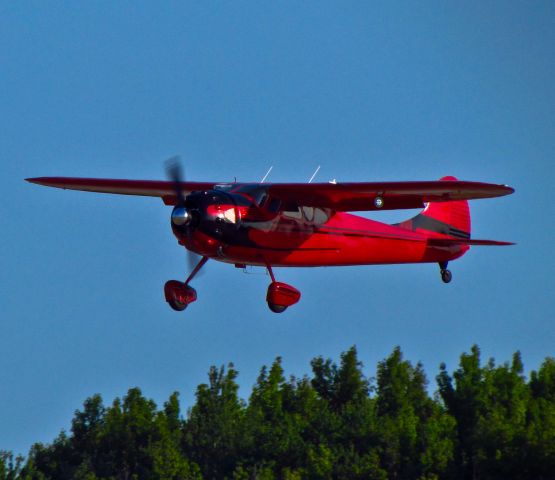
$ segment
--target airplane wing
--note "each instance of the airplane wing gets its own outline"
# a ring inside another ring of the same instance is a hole
[[[268,184],[270,197],[276,197],[286,202],[298,203],[298,205],[328,208],[338,211],[360,211],[423,208],[425,203],[490,198],[507,195],[513,193],[514,189],[505,185],[453,180],[442,180],[438,181],[382,182],[362,183],[336,183],[290,184]],[[381,207],[375,203],[377,197],[381,198]]]
[[[165,204],[172,205],[176,204],[175,182],[167,181],[139,180],[109,179],[87,178],[59,177],[39,177],[35,178],[29,178],[25,180],[36,184],[65,189],[116,194],[144,196],[161,197]],[[180,185],[184,195],[188,195],[191,191],[206,190],[212,189],[216,183],[198,182],[182,182]]]
[[[265,188],[271,197],[280,199],[282,203],[333,209],[337,211],[360,211],[422,208],[426,202],[439,202],[497,197],[513,193],[514,189],[505,185],[444,179],[439,181],[376,182],[332,183],[295,183],[233,184],[240,188],[242,185],[250,187]],[[57,188],[106,193],[160,197],[167,205],[175,204],[175,187],[173,182],[166,181],[109,179],[60,177],[40,177],[25,179],[29,182]],[[192,182],[181,182],[181,188],[185,195],[195,190],[209,190],[218,185],[233,185],[228,183]],[[375,203],[377,197],[381,198],[381,207]]]

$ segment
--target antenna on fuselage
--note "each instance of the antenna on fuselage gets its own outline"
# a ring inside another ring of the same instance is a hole
[[[320,164],[316,169],[315,171],[309,180],[308,183],[311,183],[313,179],[314,179],[321,167]]]
[[[270,173],[273,168],[273,166],[270,166],[270,167],[260,182],[260,183],[264,183],[266,179]]]

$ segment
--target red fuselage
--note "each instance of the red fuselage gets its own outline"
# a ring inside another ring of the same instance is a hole
[[[247,195],[216,194],[212,191],[196,193],[199,198],[195,206],[201,213],[202,221],[196,228],[184,232],[174,227],[174,231],[180,243],[196,253],[227,263],[246,265],[304,267],[436,262],[445,262],[458,258],[468,250],[468,245],[431,246],[427,241],[431,238],[447,238],[440,233],[412,230],[399,226],[389,225],[351,214],[323,209],[294,205],[272,211],[271,204],[258,205],[254,199]]]

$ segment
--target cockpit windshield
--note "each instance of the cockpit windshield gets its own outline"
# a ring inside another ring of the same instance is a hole
[[[268,190],[267,186],[259,184],[222,184],[214,186],[214,189],[236,194],[241,194],[250,199],[256,206],[261,207],[265,204],[268,198]]]
[[[213,186],[214,190],[218,190],[222,191],[227,192],[231,191],[236,185],[231,183],[229,184],[218,184]]]

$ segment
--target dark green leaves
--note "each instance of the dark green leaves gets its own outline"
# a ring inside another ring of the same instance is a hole
[[[469,353],[462,353],[458,367],[451,375],[443,364],[437,377],[438,393],[430,398],[423,366],[405,360],[399,347],[378,364],[375,383],[365,376],[355,346],[343,353],[339,362],[319,357],[311,362],[312,376],[286,378],[279,356],[269,368],[263,366],[247,403],[238,397],[237,372],[233,365],[210,368],[207,383],[198,386],[194,404],[184,417],[181,412],[178,393],[173,393],[160,409],[137,388],[131,388],[122,399],[116,398],[110,406],[105,406],[100,395],[93,395],[75,413],[69,434],[63,432],[49,445],[33,445],[26,463],[9,452],[0,452],[0,480],[41,479],[113,480],[120,479],[358,479],[469,479],[480,478],[551,479],[555,470],[555,360],[549,358],[526,380],[520,353],[515,353],[510,363],[496,365],[492,358],[484,365],[478,347],[474,345]]]

